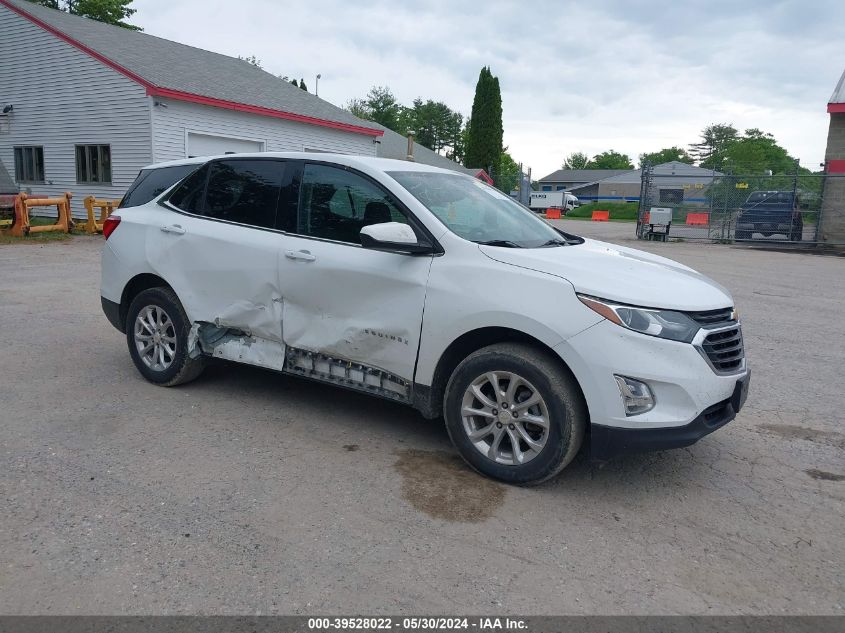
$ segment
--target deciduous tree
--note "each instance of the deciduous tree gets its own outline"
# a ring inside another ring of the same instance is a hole
[[[588,164],[586,168],[593,169],[634,169],[633,165],[629,156],[615,151],[611,149],[594,156]]]
[[[128,19],[137,11],[129,7],[133,0],[28,0],[37,4],[106,23],[118,26],[135,31],[141,31],[141,27],[129,24],[124,20]]]
[[[665,148],[655,152],[639,154],[639,164],[641,168],[646,164],[657,165],[673,161],[676,161],[688,164],[694,164],[694,158],[683,148],[673,146],[669,148]]]
[[[567,170],[573,170],[577,169],[579,170],[586,169],[590,159],[585,153],[579,152],[573,152],[566,157],[562,165],[562,169]]]

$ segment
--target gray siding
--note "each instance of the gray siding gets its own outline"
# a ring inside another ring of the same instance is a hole
[[[168,107],[154,106],[152,110],[154,162],[186,158],[186,138],[188,132],[258,141],[263,142],[265,151],[292,151],[315,150],[374,156],[376,151],[372,137],[330,128],[186,102],[156,97],[154,101],[164,103]]]
[[[120,198],[131,184],[141,167],[152,162],[150,106],[143,87],[4,7],[0,6],[0,104],[14,104],[14,114],[0,128],[0,160],[14,177],[13,147],[17,145],[39,145],[44,147],[45,184],[21,184],[21,190],[39,194],[56,195],[70,190],[74,195],[74,215],[82,213],[82,199],[90,193],[99,197]],[[112,168],[112,185],[76,184],[75,144],[107,144],[111,146]]]

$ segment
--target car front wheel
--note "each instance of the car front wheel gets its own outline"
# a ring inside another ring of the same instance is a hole
[[[138,294],[131,303],[127,313],[126,332],[130,355],[139,372],[150,382],[163,386],[173,386],[191,381],[198,377],[205,367],[206,359],[202,355],[192,359],[188,353],[187,344],[190,327],[188,318],[178,298],[171,289],[164,287],[146,289]]]
[[[574,378],[556,358],[547,352],[524,344],[506,343],[486,347],[471,354],[456,368],[448,384],[444,398],[444,416],[450,437],[467,463],[482,474],[513,484],[538,484],[558,474],[576,455],[582,443],[588,417],[585,402]]]

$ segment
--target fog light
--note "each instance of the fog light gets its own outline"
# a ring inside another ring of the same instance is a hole
[[[655,399],[648,385],[644,382],[623,376],[615,375],[615,379],[619,388],[622,397],[625,410],[626,416],[631,416],[647,412],[654,408],[655,404]]]

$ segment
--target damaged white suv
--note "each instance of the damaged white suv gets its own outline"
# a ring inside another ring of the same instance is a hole
[[[740,327],[730,295],[722,287],[687,267],[664,258],[562,233],[495,189],[465,175],[409,162],[327,154],[265,153],[166,163],[145,168],[103,230],[107,238],[102,257],[102,308],[112,324],[126,336],[131,357],[141,374],[153,383],[169,387],[197,378],[210,356],[245,363],[340,386],[411,405],[432,419],[442,415],[454,444],[471,467],[496,479],[519,484],[536,483],[554,476],[571,461],[587,437],[594,460],[606,460],[621,453],[687,446],[733,419],[746,399],[749,380]]]

